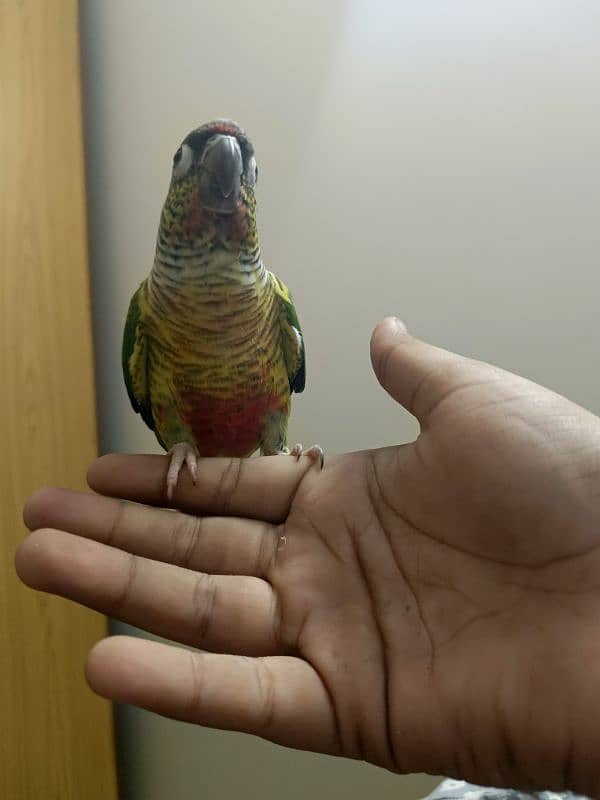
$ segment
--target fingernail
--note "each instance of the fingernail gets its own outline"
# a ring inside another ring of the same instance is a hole
[[[399,317],[395,316],[390,316],[384,319],[384,323],[388,325],[394,332],[400,332],[405,333],[407,332],[407,328],[405,324]]]

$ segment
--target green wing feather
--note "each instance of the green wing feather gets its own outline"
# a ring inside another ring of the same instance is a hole
[[[124,330],[122,349],[122,368],[127,391],[132,407],[136,412],[141,414],[142,418],[151,430],[155,432],[155,425],[151,408],[147,364],[147,341],[142,328],[142,315],[141,302],[144,285],[143,283],[134,294],[130,303]]]
[[[305,387],[306,370],[304,342],[300,325],[290,292],[287,287],[271,272],[276,295],[279,301],[281,310],[280,319],[280,324],[282,336],[282,345],[288,377],[291,392],[301,393]]]

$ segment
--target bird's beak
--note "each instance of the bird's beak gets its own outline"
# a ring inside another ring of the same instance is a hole
[[[240,196],[243,161],[239,143],[235,137],[222,134],[216,134],[206,143],[200,163],[198,174],[200,202],[203,208],[216,213],[229,214],[236,210]]]

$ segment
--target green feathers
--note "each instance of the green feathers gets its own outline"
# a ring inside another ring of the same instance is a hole
[[[280,319],[282,345],[289,381],[290,391],[300,393],[305,389],[305,378],[306,374],[304,342],[300,325],[295,307],[288,289],[274,274],[270,272],[276,295],[279,299],[282,311]]]
[[[145,285],[145,281],[133,295],[129,307],[125,325],[122,347],[122,370],[127,391],[132,407],[136,412],[141,414],[142,418],[151,430],[156,431],[151,406],[148,367],[148,344],[141,325],[143,296]]]

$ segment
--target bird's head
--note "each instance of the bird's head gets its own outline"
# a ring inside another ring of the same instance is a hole
[[[257,178],[257,167],[252,144],[238,124],[230,120],[218,119],[196,128],[187,135],[173,157],[172,176],[161,219],[161,235],[174,244],[195,247],[203,247],[210,243],[212,247],[253,247],[256,239],[255,201],[254,190]]]

